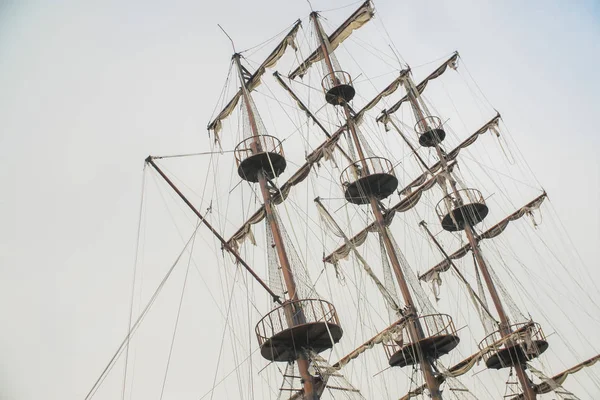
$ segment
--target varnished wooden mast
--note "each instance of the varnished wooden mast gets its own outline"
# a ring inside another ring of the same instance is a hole
[[[500,331],[503,337],[512,334],[509,320],[497,290],[494,284],[487,264],[483,256],[478,243],[475,237],[474,228],[470,221],[465,224],[464,230],[468,240],[493,302],[500,320]],[[454,195],[453,200],[455,208],[463,205],[463,200],[456,186],[456,182],[449,172],[447,160],[440,146],[438,141],[434,141],[436,152],[442,165],[442,169],[447,173],[447,179]],[[516,362],[514,367],[523,390],[526,400],[536,400],[536,395],[532,388],[531,382],[525,373],[524,366]],[[426,123],[427,119],[422,110],[418,101],[419,94],[414,92],[414,85],[407,75],[407,81],[409,84],[407,89],[409,100],[418,120],[417,124]]]
[[[378,229],[381,235],[399,285],[403,298],[409,313],[416,318],[416,308],[403,273],[392,242],[387,232],[384,218],[377,200],[374,196],[371,196],[370,203],[375,216]],[[356,131],[356,127],[350,113],[350,107],[345,101],[342,105],[346,118],[348,128],[355,146],[358,153],[360,162],[365,173],[369,175],[369,170],[361,144]],[[431,361],[421,356],[420,361],[421,367],[426,383],[433,400],[441,400],[442,398],[438,383],[434,375]],[[335,71],[333,67],[327,45],[325,41],[324,33],[318,20],[318,14],[314,12],[310,15],[313,22],[320,41],[321,50],[333,84],[339,83],[338,79],[335,75]],[[415,318],[408,326],[412,339],[416,343],[423,338],[423,332],[419,320]]]
[[[288,297],[291,302],[298,300],[298,294],[296,285],[287,253],[279,225],[273,210],[272,198],[267,183],[267,179],[263,172],[259,172],[258,180],[264,202],[266,218],[270,226],[273,236],[274,242],[280,265],[288,293]],[[242,96],[244,101],[252,132],[253,140],[251,144],[251,148],[254,154],[261,152],[260,138],[255,116],[250,102],[251,98],[246,87],[239,53],[236,53],[233,57],[236,64],[242,87]],[[299,369],[303,382],[304,391],[307,395],[306,399],[318,399],[314,390],[313,379],[308,371],[309,363],[306,357],[302,355],[297,361]],[[303,318],[301,310],[298,310],[298,314]],[[292,314],[291,310],[287,313]]]

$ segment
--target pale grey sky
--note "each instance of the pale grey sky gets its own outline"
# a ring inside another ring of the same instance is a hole
[[[230,59],[230,45],[215,24],[221,23],[243,49],[269,38],[309,11],[306,2],[273,0],[200,2],[188,1],[89,1],[0,1],[0,148],[2,152],[0,211],[0,315],[4,324],[0,338],[0,399],[82,399],[123,336],[127,322],[139,205],[143,160],[147,155],[205,151],[210,148],[205,128],[222,87]],[[600,59],[600,4],[596,1],[453,1],[402,2],[378,0],[375,6],[400,52],[411,65],[421,65],[458,49],[489,100],[502,114],[518,144],[553,203],[588,268],[597,269],[600,252],[600,174],[598,122],[600,103],[600,79],[596,76]],[[346,6],[348,1],[311,1],[317,10]],[[197,398],[211,387],[203,386],[184,398]],[[119,390],[97,397],[115,399]],[[222,329],[222,321],[215,317],[216,329]],[[352,7],[339,11],[345,16]]]

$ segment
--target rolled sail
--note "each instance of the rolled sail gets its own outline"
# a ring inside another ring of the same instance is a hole
[[[262,75],[265,73],[266,69],[274,67],[275,65],[284,54],[288,47],[292,47],[295,50],[297,50],[295,39],[301,23],[299,19],[278,45],[248,79],[245,84],[247,89],[251,91],[260,85]],[[233,111],[237,105],[242,93],[240,89],[217,116],[214,120],[209,123],[207,127],[209,131],[213,131],[217,136],[220,131],[222,126],[222,121],[228,117]]]
[[[360,28],[372,18],[374,14],[374,10],[370,0],[368,0],[358,9],[342,24],[328,37],[331,51],[335,50],[342,42],[350,36],[353,31]],[[307,59],[300,64],[296,69],[289,74],[289,78],[293,79],[304,76],[304,75],[311,65],[323,59],[324,55],[320,47],[309,55]]]

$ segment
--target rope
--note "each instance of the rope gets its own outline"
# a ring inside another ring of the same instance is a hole
[[[181,310],[186,287],[191,263],[193,250],[195,242],[195,234],[190,249],[190,253],[188,261],[181,294],[179,302],[175,324],[171,341],[165,372],[161,389],[160,400],[162,400],[163,397],[171,359],[175,341]],[[196,231],[201,224],[199,220],[197,223]]]
[[[140,206],[138,221],[136,244],[136,249],[134,258],[133,277],[128,322],[128,331],[131,331],[133,315],[133,311],[134,295],[136,283],[137,269],[138,260],[140,245],[140,240],[142,221],[144,201],[146,174],[146,169],[147,163],[144,162],[141,193]],[[125,396],[127,376],[129,356],[129,341],[126,346],[125,365],[124,370],[122,394],[121,398],[124,400]]]
[[[87,394],[85,400],[91,399],[100,387],[110,371],[114,366],[117,360],[123,352],[137,329],[152,306],[186,250],[188,246],[192,241],[196,234],[198,229],[195,229],[190,238],[174,262],[153,294],[146,306],[129,331],[104,369]]]

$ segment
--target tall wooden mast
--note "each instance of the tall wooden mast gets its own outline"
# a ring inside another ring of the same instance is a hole
[[[301,299],[296,284],[279,222],[275,213],[272,192],[273,186],[271,179],[279,175],[285,170],[286,164],[281,143],[278,139],[260,132],[256,112],[253,107],[253,102],[244,77],[245,70],[240,62],[240,56],[237,52],[233,57],[242,86],[241,95],[250,127],[251,135],[240,143],[235,150],[238,167],[238,173],[242,179],[259,184],[264,203],[265,217],[272,234],[274,246],[287,290],[287,297],[282,306],[276,308],[260,320],[256,327],[256,331],[263,357],[271,361],[290,362],[297,362],[303,387],[303,392],[305,400],[318,400],[320,391],[318,385],[320,381],[309,373],[309,350],[318,353],[333,346],[343,336],[334,306],[320,299]]]
[[[355,124],[350,112],[350,107],[348,103],[354,96],[355,92],[351,85],[350,75],[343,71],[336,71],[333,66],[329,49],[328,40],[325,35],[318,19],[318,13],[312,12],[310,16],[319,38],[321,51],[329,73],[323,80],[323,87],[326,92],[326,99],[330,104],[343,107],[348,128],[358,155],[361,169],[351,166],[355,175],[369,177],[373,164],[369,162],[365,155],[357,133]],[[395,274],[407,309],[408,325],[411,338],[413,342],[417,343],[424,338],[422,326],[416,316],[416,308],[392,241],[388,233],[382,212],[378,200],[382,197],[386,197],[394,191],[395,187],[390,192],[389,189],[383,191],[388,193],[371,193],[366,196],[374,214],[379,231]],[[439,384],[434,374],[431,360],[426,357],[419,357],[419,362],[428,388],[432,398],[438,400],[442,399]],[[360,187],[359,191],[364,191],[365,187]],[[397,187],[397,181],[394,177],[395,185]]]
[[[297,288],[286,251],[280,228],[273,211],[271,195],[267,183],[267,177],[263,169],[257,170],[257,177],[264,203],[266,218],[271,230],[282,273],[284,278],[288,294],[288,299],[293,302],[298,300]],[[246,87],[242,66],[240,60],[240,54],[236,53],[233,57],[236,65],[242,87],[242,94],[243,100],[249,120],[252,133],[252,140],[250,144],[253,156],[265,154],[265,150],[260,140],[260,136],[253,109],[250,95]],[[317,398],[314,390],[312,377],[308,371],[309,363],[305,356],[302,356],[297,360],[300,373],[303,380],[304,393],[310,395],[307,399]],[[295,314],[291,309],[286,314]],[[270,155],[266,153],[269,159]],[[298,311],[302,314],[301,310]]]
[[[415,129],[420,136],[419,140],[420,144],[426,147],[434,147],[445,174],[446,181],[449,185],[451,194],[448,194],[447,187],[443,186],[446,195],[442,201],[446,201],[446,207],[452,209],[442,218],[442,226],[449,231],[464,230],[496,310],[500,320],[500,333],[502,337],[508,337],[513,333],[510,321],[491,276],[489,269],[475,236],[474,225],[482,221],[488,213],[488,209],[479,192],[473,189],[467,189],[459,190],[450,170],[445,155],[440,146],[445,137],[445,132],[439,118],[427,114],[420,103],[420,94],[409,75],[405,75],[405,83],[408,97],[417,121]],[[532,388],[532,384],[525,372],[525,363],[520,358],[518,354],[513,354],[509,351],[508,356],[516,358],[516,362],[511,363],[515,369],[526,400],[536,400],[536,395]],[[467,197],[466,202],[463,195]]]

